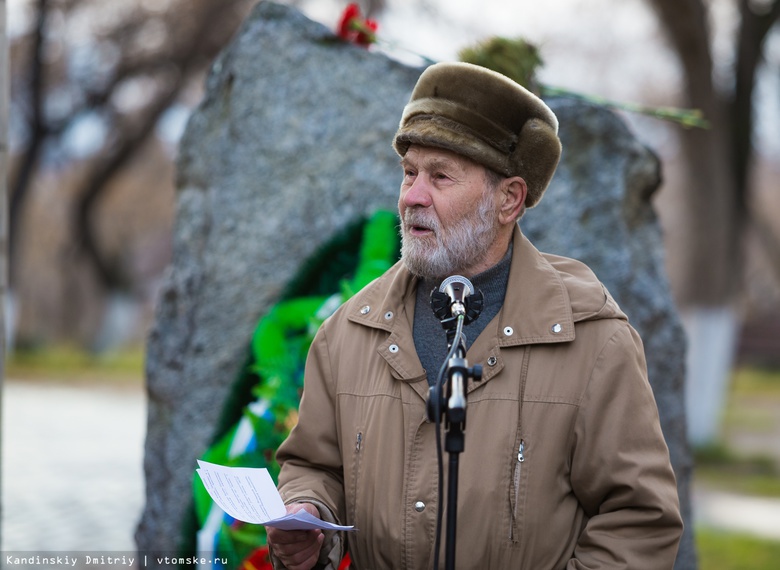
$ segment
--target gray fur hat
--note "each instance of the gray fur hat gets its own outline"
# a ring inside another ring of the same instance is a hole
[[[537,96],[505,76],[483,67],[467,63],[454,62],[433,64],[422,73],[405,108],[393,145],[399,155],[404,156],[411,144],[441,148],[461,154],[490,169],[505,176],[521,176],[528,186],[527,207],[533,207],[541,198],[553,175],[561,154],[561,145],[557,135],[558,121],[551,109]]]

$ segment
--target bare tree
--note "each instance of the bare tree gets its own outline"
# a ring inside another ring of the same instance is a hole
[[[689,393],[713,394],[712,400],[698,398],[696,407],[689,406],[693,443],[706,443],[714,439],[725,389],[736,324],[732,310],[736,296],[742,284],[745,237],[749,229],[754,230],[773,260],[775,273],[780,277],[780,257],[771,253],[780,251],[778,241],[759,212],[751,210],[750,170],[753,159],[754,93],[757,70],[762,60],[767,34],[780,16],[780,0],[755,1],[737,0],[739,19],[731,84],[720,90],[714,81],[711,31],[709,25],[708,5],[702,0],[650,0],[682,67],[686,105],[703,110],[711,125],[709,130],[691,130],[682,132],[682,146],[687,164],[688,176],[685,186],[687,238],[680,252],[683,256],[681,284],[677,299],[689,315],[688,324],[692,356],[689,360]],[[721,329],[722,346],[701,346],[716,329]],[[700,390],[699,382],[716,384],[716,390]],[[712,359],[720,359],[723,365],[718,370],[710,367]]]
[[[36,24],[30,38],[29,75],[27,79],[29,85],[27,103],[24,110],[27,117],[28,133],[26,147],[22,152],[15,172],[11,173],[10,182],[9,216],[10,220],[9,233],[9,267],[11,283],[15,277],[13,273],[23,204],[27,194],[34,171],[37,167],[44,141],[47,137],[49,127],[45,124],[43,114],[43,49],[48,13],[48,0],[38,0]]]
[[[6,181],[8,142],[8,103],[9,95],[8,50],[6,26],[6,5],[5,0],[0,0],[0,381],[4,370],[5,342],[4,336],[5,328],[5,315],[4,308],[7,291],[7,263],[8,221],[6,207],[6,196],[7,192]]]
[[[80,161],[78,187],[71,220],[71,232],[78,251],[89,263],[103,289],[109,291],[130,289],[129,277],[121,261],[107,253],[96,230],[96,213],[111,183],[141,150],[154,134],[163,113],[200,83],[203,73],[218,52],[230,39],[251,6],[250,0],[173,0],[157,3],[128,0],[107,4],[93,0],[34,0],[35,23],[26,35],[14,40],[12,65],[14,89],[12,103],[15,113],[23,119],[22,147],[18,152],[10,179],[10,251],[11,263],[15,264],[19,253],[25,205],[32,183],[45,167],[43,155],[65,155],[64,141],[66,133],[87,116],[96,118],[102,126],[105,140],[98,150]]]
[[[711,129],[683,131],[683,144],[691,175],[688,188],[692,240],[680,300],[684,304],[719,305],[731,299],[739,287],[740,272],[733,269],[741,266],[741,245],[746,226],[753,222],[749,208],[749,171],[753,153],[753,95],[757,68],[762,59],[763,47],[767,34],[780,15],[780,0],[764,3],[739,0],[740,21],[733,74],[733,83],[726,92],[719,91],[714,84],[708,10],[703,0],[651,0],[683,68],[687,105],[703,110],[711,125]],[[756,10],[759,5],[765,6],[761,11]]]
[[[4,379],[6,346],[5,331],[5,303],[7,292],[7,246],[6,180],[7,148],[8,73],[6,26],[5,16],[6,12],[5,0],[0,0],[0,407],[2,407],[2,398]],[[0,515],[4,505],[0,504]]]

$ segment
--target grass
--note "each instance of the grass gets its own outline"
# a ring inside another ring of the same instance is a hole
[[[739,494],[776,498],[780,498],[780,477],[774,472],[765,473],[751,471],[753,468],[749,460],[726,465],[696,463],[695,484],[701,484],[714,489],[726,490]]]
[[[759,453],[748,451],[738,443],[758,436],[772,438],[774,433],[780,438],[780,421],[777,416],[780,411],[780,370],[743,367],[735,371],[732,381],[728,407],[724,415],[724,437],[719,443],[695,449],[694,456],[696,467],[696,482],[715,488],[756,496],[780,497],[780,465],[776,458],[763,451]]]
[[[780,370],[768,368],[748,367],[741,367],[734,371],[732,386],[732,395],[739,396],[756,396],[774,398],[780,401]]]
[[[700,447],[694,450],[694,456],[696,467],[695,477],[697,483],[742,494],[780,498],[780,473],[774,458],[761,454],[740,455],[724,444],[718,443],[710,446]]]
[[[780,541],[773,541],[746,535],[703,528],[696,528],[696,540],[699,557],[699,570],[775,570],[779,567],[780,553]]]
[[[741,494],[780,498],[780,466],[776,458],[767,453],[746,452],[734,438],[748,434],[755,436],[771,436],[774,431],[780,438],[780,424],[776,415],[780,407],[780,370],[743,367],[735,371],[730,390],[728,408],[724,416],[724,437],[720,443],[694,450],[696,484]],[[772,570],[780,568],[780,542],[738,533],[702,527],[696,527],[696,540],[699,557],[699,570]]]
[[[144,377],[144,353],[142,347],[129,348],[103,354],[96,354],[80,349],[65,345],[40,349],[16,350],[6,360],[4,377],[21,380],[38,380],[72,382],[77,381],[122,383],[141,382]]]

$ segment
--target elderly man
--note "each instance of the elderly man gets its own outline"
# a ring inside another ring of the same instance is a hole
[[[480,316],[465,328],[468,361],[484,365],[482,377],[467,387],[468,416],[464,451],[460,457],[456,566],[461,569],[672,569],[682,528],[675,482],[646,371],[642,343],[613,299],[589,269],[578,261],[538,252],[523,235],[517,223],[525,210],[539,201],[555,170],[561,152],[555,115],[541,100],[504,76],[463,62],[429,66],[417,82],[393,143],[404,169],[398,205],[402,221],[402,261],[351,299],[323,324],[310,348],[298,424],[278,451],[281,492],[291,512],[302,508],[326,520],[356,526],[352,533],[267,530],[275,566],[288,569],[335,568],[348,550],[354,569],[432,569],[438,510],[445,507],[437,489],[436,428],[425,413],[428,390],[448,352],[445,332],[429,305],[429,294],[449,275],[467,276],[485,297]]]

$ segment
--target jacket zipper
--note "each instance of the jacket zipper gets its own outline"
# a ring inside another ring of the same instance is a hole
[[[525,459],[525,443],[523,439],[521,439],[514,471],[513,484],[514,482],[514,501],[512,507],[512,524],[510,527],[510,540],[514,540],[518,516],[518,511],[520,499],[520,483],[522,470],[521,466]]]
[[[362,445],[363,434],[360,430],[356,435],[355,444],[355,453],[352,468],[353,481],[352,488],[352,520],[354,521],[356,517],[357,511],[358,488],[360,473],[360,453]]]

